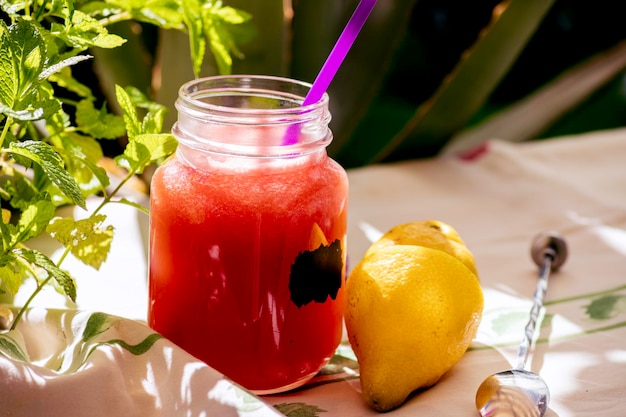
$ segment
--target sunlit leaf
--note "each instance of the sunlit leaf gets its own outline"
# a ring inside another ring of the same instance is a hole
[[[74,302],[76,301],[76,286],[74,281],[68,273],[57,267],[55,263],[42,253],[34,250],[20,249],[15,249],[13,253],[24,260],[45,270],[57,283],[64,292],[66,296]]]
[[[73,202],[82,208],[86,208],[85,203],[85,199],[75,179],[71,177],[65,169],[61,157],[47,144],[43,142],[31,141],[26,141],[19,143],[12,143],[10,147],[10,152],[27,158],[38,164],[52,182]]]
[[[65,246],[70,248],[71,253],[78,259],[95,269],[99,269],[102,264],[107,258],[113,237],[113,227],[110,225],[104,227],[102,223],[106,220],[106,216],[102,215],[96,215],[85,219],[77,220],[70,218],[56,218],[47,226],[47,231],[52,237],[60,242]]]
[[[126,132],[126,127],[123,118],[114,114],[108,112],[106,105],[98,109],[95,108],[92,100],[81,100],[76,107],[76,122],[77,126],[81,131],[99,139],[115,139],[124,136]]]

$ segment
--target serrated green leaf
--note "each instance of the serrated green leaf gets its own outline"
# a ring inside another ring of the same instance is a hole
[[[99,110],[94,107],[92,100],[81,100],[76,107],[76,123],[79,130],[96,138],[103,139],[116,139],[125,135],[126,129],[123,118],[108,112],[105,105]]]
[[[5,190],[11,195],[10,203],[12,207],[20,210],[24,210],[29,206],[30,202],[34,200],[38,193],[38,191],[28,179],[22,175],[16,172],[14,173],[13,178],[9,180],[5,186]]]
[[[20,249],[15,249],[12,253],[29,263],[44,269],[58,284],[68,298],[69,297],[74,303],[76,300],[76,286],[74,281],[68,273],[60,269],[55,263],[42,253],[34,250]]]
[[[107,17],[121,13],[126,9],[120,5],[116,5],[114,1],[103,2],[105,1],[90,1],[83,4],[80,8],[82,12],[93,17]]]
[[[61,16],[66,9],[69,13],[73,13],[74,7],[75,2],[68,0],[54,0],[48,1],[49,7],[49,13],[56,16]]]
[[[93,95],[90,88],[85,85],[74,78],[71,73],[70,68],[64,68],[59,72],[51,75],[48,80],[67,90],[76,94],[82,98],[89,99],[93,99]]]
[[[2,247],[2,254],[11,248],[10,245],[14,235],[17,233],[14,225],[8,223],[0,223],[0,227]]]
[[[131,139],[135,136],[141,134],[141,125],[134,105],[128,93],[120,86],[116,85],[115,89],[116,93],[116,99],[123,112],[123,117],[129,139]]]
[[[61,142],[64,149],[70,152],[70,156],[77,156],[75,157],[85,158],[94,163],[99,162],[103,156],[103,152],[99,143],[93,137],[85,136],[71,132],[65,132],[65,134],[62,138]]]
[[[48,67],[44,68],[39,75],[39,79],[46,79],[52,75],[56,73],[61,71],[62,69],[78,63],[92,58],[92,56],[86,55],[79,55],[68,58]]]
[[[110,202],[115,203],[117,203],[127,205],[135,208],[140,211],[146,213],[144,214],[149,214],[149,209],[135,202],[129,200],[125,198],[123,198],[119,200],[114,200]]]
[[[228,32],[217,25],[211,25],[207,32],[210,41],[209,45],[218,65],[219,70],[221,74],[229,74],[232,67],[232,58],[230,54],[228,45],[231,43]]]
[[[80,242],[71,249],[72,254],[78,259],[97,270],[99,270],[101,266],[106,260],[110,251],[112,240],[113,242],[114,230],[113,226],[109,225],[104,228],[100,228],[94,229],[94,231],[87,240]]]
[[[43,117],[45,109],[51,105],[46,99],[38,99],[39,76],[43,68],[46,58],[45,43],[35,24],[27,20],[19,19],[8,28],[3,24],[3,29],[0,33],[0,112],[19,120],[37,120]]]
[[[1,214],[0,219],[3,223],[9,223],[9,222],[11,218],[11,214],[10,210],[2,208],[1,210]]]
[[[106,216],[102,215],[96,215],[85,219],[79,220],[75,220],[71,218],[56,218],[51,221],[46,230],[53,238],[60,242],[65,246],[70,248],[72,254],[78,259],[97,270],[107,258],[113,237],[113,226],[103,226],[102,223],[106,220]]]
[[[33,96],[26,108],[18,110],[8,107],[0,103],[0,112],[16,120],[25,121],[34,121],[43,119],[48,115],[53,114],[59,110],[60,106],[58,101],[53,99],[48,99],[40,100]],[[29,100],[22,100],[25,102]]]
[[[198,17],[203,15],[202,7],[197,0],[182,0],[182,4],[184,19],[188,31],[191,59],[192,57],[192,65],[195,76],[198,77],[200,73],[206,50],[206,45],[204,25],[204,19],[199,19]]]
[[[160,160],[170,155],[175,151],[177,144],[176,139],[170,134],[141,134],[131,139],[126,147],[123,154],[115,158],[117,164],[131,172],[140,173],[150,164]]]
[[[157,134],[163,131],[163,125],[165,114],[167,113],[167,109],[161,108],[154,111],[150,111],[144,118],[142,121],[142,132],[148,134]]]
[[[92,138],[70,133],[61,135],[61,140],[67,159],[67,169],[77,181],[81,189],[85,195],[92,195],[99,191],[104,191],[110,183],[109,177],[105,169],[97,165],[103,155],[99,144]]]
[[[221,74],[230,74],[232,67],[232,55],[242,56],[233,38],[230,28],[234,25],[240,25],[250,20],[251,16],[247,13],[233,8],[216,3],[211,7],[203,9],[202,17],[203,31],[204,36],[209,40],[209,47],[213,54]]]
[[[183,20],[180,11],[180,6],[177,1],[169,0],[150,0],[143,2],[142,8],[136,9],[132,12],[135,19],[159,26],[165,29],[174,28],[181,28]]]
[[[22,213],[16,226],[17,232],[11,243],[11,247],[13,247],[19,243],[24,242],[29,239],[38,236],[43,232],[50,221],[54,217],[55,211],[55,206],[49,200],[39,200],[34,203],[29,205]]]
[[[65,169],[61,157],[47,143],[36,141],[26,141],[19,143],[11,143],[9,150],[10,152],[30,159],[39,165],[49,179],[75,204],[86,209],[85,199],[75,179],[71,177]]]
[[[110,34],[106,28],[97,20],[79,10],[75,10],[73,14],[67,17],[66,24],[61,32],[52,33],[60,37],[75,47],[81,49],[89,47],[97,47],[110,49],[118,47],[124,44],[126,40],[114,34]]]
[[[45,44],[41,35],[35,24],[29,21],[20,19],[9,28],[10,41],[9,42],[13,60],[19,69],[18,78],[18,86],[16,98],[20,98],[24,93],[39,77],[44,65],[46,57]]]
[[[0,281],[6,289],[10,294],[16,294],[23,282],[24,276],[20,269],[16,269],[16,265],[12,262],[15,258],[6,254],[0,262],[3,266],[0,266]]]
[[[238,24],[242,24],[251,20],[253,15],[244,11],[227,6],[226,6],[215,9],[213,12],[214,16],[218,17],[221,20],[226,23],[237,25]]]
[[[141,122],[141,133],[161,133],[163,130],[163,124],[166,114],[170,111],[167,107],[159,103],[150,100],[142,91],[134,87],[130,86],[123,89],[134,107],[145,109],[148,111]]]
[[[141,90],[133,86],[129,86],[124,88],[124,90],[127,94],[132,104],[137,107],[145,109],[151,112],[162,112],[169,111],[167,107],[157,102],[150,100]]]

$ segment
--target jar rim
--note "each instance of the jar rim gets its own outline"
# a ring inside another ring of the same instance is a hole
[[[304,106],[302,104],[312,84],[302,81],[284,77],[265,75],[255,75],[238,74],[234,75],[226,75],[212,76],[191,80],[180,86],[176,107],[180,110],[205,113],[209,112],[222,115],[250,117],[257,115],[270,116],[291,116],[304,115],[315,111],[327,106],[329,101],[329,95],[325,92],[320,100],[315,103]],[[210,99],[228,96],[233,97],[238,95],[247,96],[255,96],[275,99],[282,104],[278,107],[239,107],[213,103]]]
[[[179,142],[189,148],[223,154],[273,158],[279,156],[289,157],[311,153],[328,145],[332,139],[332,133],[329,128],[331,117],[328,107],[329,96],[325,94],[318,102],[304,106],[302,104],[312,85],[308,83],[287,78],[263,75],[228,75],[201,78],[190,81],[181,86],[176,104],[178,111],[178,121],[172,126],[172,132]]]

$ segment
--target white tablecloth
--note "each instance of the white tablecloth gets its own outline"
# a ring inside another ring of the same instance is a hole
[[[475,417],[474,397],[478,385],[491,373],[510,368],[525,326],[538,273],[529,255],[531,239],[540,231],[557,230],[567,239],[570,255],[562,270],[550,277],[545,314],[534,353],[530,358],[532,370],[541,373],[551,389],[552,399],[547,417],[622,417],[626,403],[626,128],[546,141],[512,144],[493,140],[470,158],[446,157],[374,166],[351,170],[348,242],[349,264],[355,264],[363,255],[373,237],[396,224],[415,220],[437,219],[453,225],[474,253],[486,299],[484,317],[476,339],[467,354],[436,386],[411,397],[407,403],[389,415]],[[117,231],[112,254],[98,274],[72,261],[66,264],[78,279],[78,308],[87,311],[101,311],[131,319],[144,320],[147,302],[146,279],[146,217],[126,206],[110,206],[109,213]],[[342,417],[378,415],[361,402],[354,360],[347,344],[340,350],[345,358],[307,386],[292,393],[263,397],[262,402],[298,416]],[[211,387],[195,386],[204,405],[185,415],[218,416],[221,411],[206,400]],[[49,290],[36,301],[42,307],[66,307],[62,298]],[[10,403],[0,388],[0,415],[32,415],[7,412]],[[53,253],[52,243],[43,241],[37,244]],[[28,288],[16,297],[17,306],[25,299]],[[68,401],[77,394],[68,393]]]

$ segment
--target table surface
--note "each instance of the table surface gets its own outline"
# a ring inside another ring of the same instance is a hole
[[[374,236],[399,223],[436,218],[454,226],[475,256],[485,297],[484,315],[479,331],[467,354],[435,386],[410,397],[409,401],[389,415],[475,417],[474,395],[485,376],[511,367],[527,320],[538,272],[529,255],[531,241],[538,232],[555,229],[567,239],[570,255],[562,270],[550,277],[544,318],[537,333],[535,350],[529,359],[531,370],[540,373],[552,390],[548,417],[623,416],[626,403],[626,164],[626,128],[543,141],[514,144],[492,140],[470,158],[447,157],[370,166],[349,171],[350,184],[348,257],[352,263],[361,258]],[[98,274],[71,260],[66,265],[78,279],[78,308],[85,310],[97,310],[132,319],[144,320],[146,309],[147,217],[125,206],[111,205],[108,212],[117,230],[111,256]],[[278,405],[280,410],[299,410],[299,416],[356,416],[379,415],[361,402],[359,381],[352,370],[339,366],[295,392],[261,398],[267,404]],[[46,307],[65,307],[62,298],[49,290],[36,301]],[[347,343],[344,347],[345,365],[353,364]],[[15,298],[18,306],[24,300],[28,287]],[[117,297],[113,306],[109,297]]]

